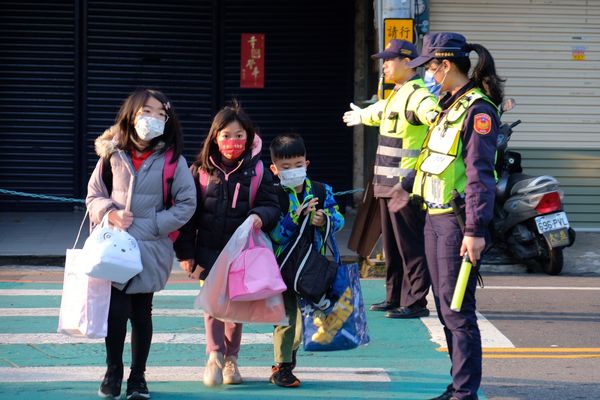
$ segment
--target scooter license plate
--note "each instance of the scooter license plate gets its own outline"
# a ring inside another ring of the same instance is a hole
[[[542,234],[548,232],[556,230],[564,229],[568,229],[570,225],[565,212],[560,212],[552,214],[535,217],[535,221],[537,226],[538,232]]]
[[[546,239],[552,248],[568,246],[570,243],[569,232],[568,234],[569,223],[565,212],[560,212],[558,213],[541,216],[535,218],[538,230]]]

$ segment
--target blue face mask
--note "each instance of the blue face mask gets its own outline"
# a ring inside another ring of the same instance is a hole
[[[433,95],[437,97],[439,96],[441,87],[441,83],[437,83],[434,78],[434,73],[433,73],[428,70],[427,70],[424,75],[424,81],[427,88]]]

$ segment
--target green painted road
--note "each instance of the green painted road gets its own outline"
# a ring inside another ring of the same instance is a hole
[[[354,350],[333,352],[299,352],[297,376],[303,381],[301,388],[285,389],[267,383],[274,350],[270,342],[271,326],[251,324],[245,325],[243,342],[239,362],[247,381],[243,385],[208,388],[201,383],[201,369],[206,359],[202,342],[204,329],[200,311],[192,308],[198,285],[194,283],[169,283],[163,294],[155,296],[154,311],[155,341],[152,346],[147,369],[148,384],[153,399],[427,399],[442,393],[449,381],[450,364],[446,354],[436,351],[437,345],[430,341],[429,332],[420,320],[392,320],[384,318],[382,313],[367,312],[371,344]],[[105,352],[103,340],[86,343],[69,343],[66,336],[56,334],[62,284],[46,283],[0,282],[0,399],[84,399],[97,398],[96,392],[103,374]],[[384,293],[383,280],[362,280],[363,295],[366,304],[380,301]],[[126,345],[125,364],[130,360],[129,345]]]

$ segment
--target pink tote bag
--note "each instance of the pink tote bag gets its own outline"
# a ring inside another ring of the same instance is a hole
[[[270,248],[261,245],[259,241],[255,244],[256,230],[253,229],[249,236],[247,248],[243,250],[239,256],[232,262],[228,275],[228,282],[229,298],[233,301],[251,301],[265,299],[277,294],[284,292],[287,288],[280,274],[280,270],[273,252]]]

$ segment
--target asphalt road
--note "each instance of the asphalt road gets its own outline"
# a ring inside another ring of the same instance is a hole
[[[485,398],[498,400],[519,399],[527,400],[590,399],[600,398],[600,273],[584,273],[556,276],[550,276],[540,273],[500,273],[488,271],[484,275],[486,288],[477,290],[478,310],[514,347],[484,349],[484,373],[482,388]],[[59,283],[62,278],[62,268],[53,268],[12,266],[0,268],[0,281],[9,282],[36,282],[40,285]],[[402,346],[406,338],[407,329],[414,329],[418,323],[385,320],[379,314],[370,314],[370,324],[374,335],[379,331],[383,332],[381,337],[375,337],[370,351],[376,350],[375,345],[381,342],[381,346],[391,349],[397,340]],[[396,372],[403,377],[398,384],[394,383],[377,395],[394,398],[429,398],[426,393],[416,396],[397,391],[406,388],[406,371]],[[395,371],[398,362],[380,360],[376,365]],[[365,289],[378,290],[383,287],[383,281],[375,282],[364,282]],[[448,368],[446,359],[442,357],[434,363],[442,363],[441,370],[445,372]],[[364,299],[367,303],[378,299],[379,293],[375,293]],[[402,352],[403,365],[411,365],[406,353]],[[443,376],[435,385],[442,387],[447,378]],[[420,387],[416,384],[410,388],[416,394]],[[428,336],[427,330],[421,326],[422,335]],[[403,332],[401,340],[397,337],[397,332]],[[194,360],[194,364],[201,365],[201,361]],[[423,376],[421,371],[414,376]]]
[[[591,399],[600,398],[600,276],[549,276],[542,274],[514,274],[486,276],[485,281],[486,288],[478,291],[478,310],[516,346],[510,351],[486,352],[484,356],[484,377],[482,386],[487,398],[500,400],[517,399]]]

